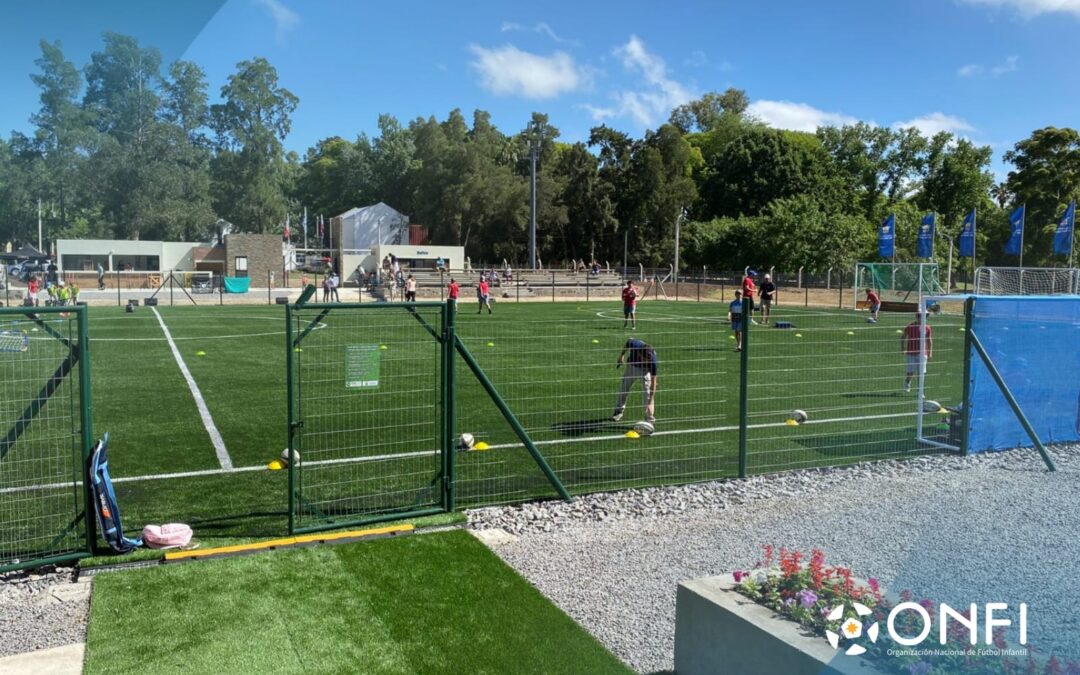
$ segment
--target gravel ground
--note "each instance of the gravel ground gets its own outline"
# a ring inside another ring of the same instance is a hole
[[[1028,645],[1080,659],[1080,620],[1074,610],[1080,603],[1080,538],[1080,446],[1059,446],[1050,450],[1059,472],[1048,473],[1035,450],[1014,451],[969,457],[939,456],[757,477],[746,480],[600,494],[563,502],[480,509],[468,512],[471,528],[501,527],[518,539],[492,545],[496,552],[631,666],[642,673],[673,668],[675,593],[679,581],[752,567],[763,543],[824,550],[828,563],[850,565],[858,576],[879,578],[891,590],[911,589],[916,596],[948,602],[956,607],[994,601],[1028,604]]]
[[[75,583],[74,568],[43,568],[32,572],[16,572],[0,575],[0,657],[76,643],[84,642],[89,610],[89,594],[84,586],[90,582]]]

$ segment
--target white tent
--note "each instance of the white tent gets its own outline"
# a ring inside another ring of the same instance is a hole
[[[347,251],[362,250],[369,250],[384,244],[408,244],[408,233],[409,217],[381,202],[371,206],[353,208],[338,216],[341,220],[341,236],[340,249]]]

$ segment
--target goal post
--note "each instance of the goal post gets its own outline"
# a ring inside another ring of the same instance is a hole
[[[932,295],[945,295],[946,291],[940,280],[940,269],[938,263],[887,263],[859,262],[855,264],[853,290],[853,307],[860,309],[866,308],[867,302],[862,295],[868,289],[875,290],[882,301],[882,311],[912,311],[920,306],[923,298]]]
[[[1021,295],[1080,295],[1080,269],[1072,268],[979,267],[975,272],[975,294],[980,295],[1006,296]]]

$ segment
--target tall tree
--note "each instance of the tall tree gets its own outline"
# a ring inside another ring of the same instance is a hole
[[[724,116],[742,117],[749,105],[749,100],[744,90],[729,88],[722,93],[710,91],[699,98],[678,106],[672,110],[669,122],[685,133],[692,131],[704,132],[715,128]]]
[[[242,231],[255,232],[272,232],[282,225],[286,214],[285,179],[286,166],[282,143],[290,131],[292,113],[298,104],[297,97],[279,84],[276,70],[264,57],[241,62],[221,90],[222,103],[211,106],[212,127],[216,133],[217,154],[213,164],[215,182],[214,209]]]
[[[1075,129],[1047,127],[1033,132],[1030,137],[1019,142],[1003,156],[1005,161],[1014,165],[1015,169],[1009,172],[1005,185],[1016,203],[1026,203],[1025,249],[1031,254],[1025,256],[1025,263],[1050,260],[1052,248],[1050,244],[1060,212],[1070,200],[1080,198],[1080,134]]]

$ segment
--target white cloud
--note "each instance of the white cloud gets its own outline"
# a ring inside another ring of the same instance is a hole
[[[615,108],[609,107],[596,106],[589,104],[583,104],[578,107],[587,111],[596,121],[601,122],[616,116],[618,112]]]
[[[990,71],[993,75],[998,76],[1007,73],[1016,72],[1018,69],[1018,56],[1010,56],[1001,64],[990,69]]]
[[[627,43],[613,50],[613,54],[617,57],[627,71],[642,78],[642,87],[614,92],[612,96],[618,104],[613,114],[606,114],[612,109],[604,108],[593,108],[604,112],[606,117],[616,116],[628,117],[641,126],[651,126],[667,118],[673,108],[692,99],[693,95],[689,89],[669,76],[666,64],[663,59],[649,52],[642,40],[632,34]],[[601,119],[593,112],[594,118]]]
[[[550,26],[545,22],[540,22],[532,26],[526,26],[518,23],[510,22],[503,22],[501,29],[502,32],[515,32],[519,31],[532,32],[545,35],[558,43],[578,44],[575,42],[558,36]]]
[[[693,67],[705,67],[710,62],[704,52],[700,50],[694,50],[691,54],[684,62],[685,65]]]
[[[748,109],[749,113],[760,120],[773,127],[798,131],[813,132],[820,126],[840,126],[858,123],[858,119],[841,113],[824,111],[804,103],[798,103],[787,101],[758,100],[751,103]]]
[[[284,5],[280,0],[252,0],[254,4],[266,10],[274,22],[275,26],[277,39],[281,41],[286,33],[290,30],[298,23],[300,18],[298,14]]]
[[[934,112],[907,121],[894,123],[893,128],[914,128],[918,130],[924,135],[929,137],[943,131],[955,134],[974,131],[976,129],[963,119],[939,112]]]
[[[979,64],[968,64],[961,67],[956,73],[962,77],[971,77],[988,73],[996,77],[1005,74],[1015,72],[1019,70],[1019,57],[1014,55],[1007,57],[1004,61],[997,65],[989,67],[985,67]]]
[[[481,85],[486,89],[498,95],[513,95],[531,99],[547,99],[581,88],[588,82],[588,73],[576,65],[572,57],[564,52],[558,51],[549,56],[545,56],[523,51],[511,45],[489,49],[471,44],[469,48],[475,57],[470,65],[480,73]]]
[[[1029,19],[1043,14],[1060,13],[1069,13],[1080,18],[1080,0],[958,0],[964,4],[989,6],[997,8],[1010,8],[1016,11],[1025,18]]]

